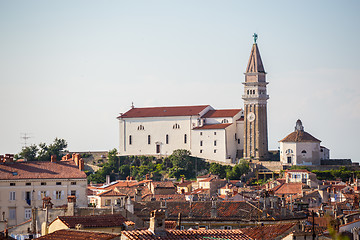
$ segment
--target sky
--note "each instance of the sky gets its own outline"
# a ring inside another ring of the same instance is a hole
[[[129,110],[133,101],[135,107],[199,105],[210,105],[217,109],[244,108],[242,99],[244,75],[253,41],[252,36],[255,31],[258,35],[258,45],[267,75],[268,87],[268,127],[269,149],[278,149],[280,140],[293,131],[297,118],[302,120],[305,130],[322,141],[322,145],[329,148],[331,158],[350,158],[356,162],[360,162],[358,153],[360,113],[360,48],[358,42],[360,38],[360,1],[307,0],[301,1],[236,1],[188,0],[182,1],[136,0],[96,1],[0,0],[0,154],[20,152],[24,144],[24,134],[29,137],[27,144],[51,143],[56,137],[66,139],[69,151],[103,151],[119,147],[118,115]]]

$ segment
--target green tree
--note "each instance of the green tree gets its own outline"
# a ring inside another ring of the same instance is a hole
[[[59,159],[63,156],[62,151],[64,151],[65,150],[67,146],[67,142],[63,139],[55,138],[54,142],[52,144],[48,145],[47,145],[44,143],[40,143],[39,145],[40,149],[39,154],[37,160],[42,161],[48,161],[51,159],[51,155],[56,155],[57,159]]]
[[[242,175],[248,173],[250,168],[249,169],[249,165],[248,161],[244,160],[241,160],[238,165],[237,163],[231,170],[227,172],[227,178],[232,180],[236,180],[241,178]]]
[[[35,145],[31,145],[27,147],[24,147],[21,151],[16,158],[18,159],[22,158],[27,160],[28,161],[33,161],[37,160],[38,147]]]

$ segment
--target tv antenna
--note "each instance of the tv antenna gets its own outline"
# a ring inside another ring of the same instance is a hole
[[[23,144],[24,146],[22,147],[27,147],[27,140],[31,138],[28,133],[21,133],[21,137],[23,140]]]

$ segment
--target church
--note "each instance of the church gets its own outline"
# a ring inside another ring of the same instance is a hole
[[[237,163],[240,158],[259,160],[267,159],[268,151],[267,118],[267,101],[269,97],[267,90],[266,73],[261,58],[257,42],[257,35],[254,33],[254,40],[245,74],[244,91],[242,98],[244,102],[244,109],[214,109],[211,105],[191,106],[155,107],[140,108],[134,107],[117,117],[119,124],[120,143],[119,150],[120,155],[149,155],[164,156],[171,155],[175,149],[185,149],[190,151],[191,155],[221,163]]]

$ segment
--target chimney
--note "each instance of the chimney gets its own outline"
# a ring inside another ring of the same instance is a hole
[[[72,154],[72,158],[75,162],[75,153]]]
[[[78,166],[80,171],[83,171],[84,169],[84,160],[82,159],[79,160],[79,165]]]
[[[68,196],[67,199],[68,200],[67,209],[66,216],[74,216],[75,214],[76,198],[76,196]]]
[[[177,229],[181,230],[181,221],[182,219],[181,212],[178,213],[177,225]]]
[[[110,175],[106,175],[106,184],[109,185],[110,183]]]
[[[217,211],[216,202],[213,198],[211,202],[212,203],[211,210],[211,218],[217,218]]]
[[[79,166],[80,154],[76,153],[78,154],[73,154],[73,159],[76,165]]]
[[[55,155],[51,155],[51,162],[56,162],[57,158],[57,156]]]
[[[129,175],[128,177],[127,175],[126,180],[129,181],[130,179]]]
[[[164,235],[166,234],[165,227],[165,211],[161,210],[155,210],[150,213],[150,224],[149,231],[150,231],[154,234],[159,236]]]

